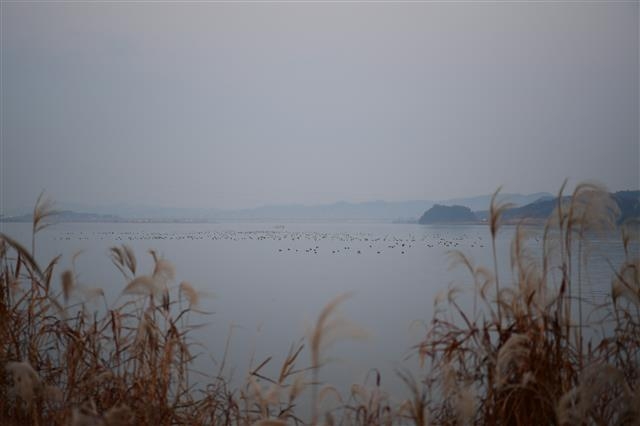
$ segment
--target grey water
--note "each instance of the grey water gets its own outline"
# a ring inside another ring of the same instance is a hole
[[[326,348],[323,354],[327,364],[321,369],[320,379],[347,394],[351,384],[364,382],[373,367],[381,373],[381,386],[398,399],[407,396],[407,390],[394,372],[398,368],[408,369],[419,379],[423,374],[413,347],[425,336],[425,326],[433,318],[435,297],[453,285],[461,288],[462,306],[469,306],[472,279],[462,267],[451,269],[450,250],[461,250],[476,264],[493,269],[490,232],[487,225],[425,226],[421,225],[353,222],[297,223],[264,222],[259,223],[174,224],[160,223],[63,223],[47,228],[36,236],[36,258],[43,266],[57,254],[62,254],[54,285],[59,285],[59,273],[72,266],[73,254],[82,251],[75,263],[78,282],[85,286],[103,288],[108,303],[113,304],[129,297],[120,294],[127,282],[108,258],[108,248],[125,243],[133,248],[138,258],[138,274],[151,273],[153,262],[148,250],[153,249],[172,262],[176,269],[176,285],[184,280],[203,293],[201,308],[212,315],[191,314],[191,322],[208,324],[192,334],[203,346],[193,365],[194,369],[210,375],[218,374],[227,339],[229,344],[224,373],[236,385],[242,384],[251,366],[255,367],[268,357],[274,357],[260,373],[275,377],[291,345],[304,337],[324,305],[338,295],[348,292],[352,294],[340,307],[341,315],[368,333],[365,339],[346,339]],[[593,241],[582,294],[597,304],[609,298],[613,264],[616,268],[625,256],[617,232]],[[511,278],[509,259],[514,227],[504,226],[496,239],[501,281],[505,287]],[[30,224],[0,223],[3,232],[30,247],[31,233]],[[531,228],[527,244],[534,254],[541,255],[541,228]],[[296,366],[301,368],[310,365],[309,353],[305,350]],[[207,378],[197,375],[204,384]]]

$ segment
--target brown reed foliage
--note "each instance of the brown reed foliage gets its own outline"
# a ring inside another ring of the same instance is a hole
[[[51,284],[56,276],[53,271],[60,257],[54,258],[44,270],[39,266],[29,251],[7,235],[0,234],[0,366],[0,424],[41,424],[102,425],[190,423],[193,413],[190,407],[190,388],[188,376],[192,342],[188,339],[189,325],[179,327],[178,322],[190,311],[170,299],[169,287],[174,279],[173,266],[166,260],[155,257],[155,269],[149,276],[136,276],[136,258],[131,249],[125,246],[111,248],[112,259],[128,282],[123,288],[123,295],[129,299],[115,307],[109,307],[104,299],[105,310],[89,311],[85,302],[92,297],[105,298],[102,289],[88,289],[78,285],[74,269],[60,273],[61,293],[56,295]],[[43,228],[42,220],[49,215],[48,203],[43,203],[40,196],[35,211],[33,229],[35,233]],[[69,305],[72,295],[81,302]],[[191,298],[196,293],[191,289]]]
[[[523,222],[518,226],[512,243],[511,264],[513,283],[509,286],[497,286],[497,258],[494,250],[494,272],[475,266],[465,254],[458,252],[452,254],[457,263],[467,267],[473,280],[473,290],[478,298],[471,312],[462,310],[456,300],[458,288],[450,289],[446,309],[437,311],[418,350],[429,371],[424,382],[430,397],[427,404],[432,424],[507,424],[511,425],[636,424],[640,419],[637,408],[640,365],[640,342],[638,258],[630,253],[632,223],[622,228],[626,259],[619,269],[611,269],[614,276],[609,303],[593,307],[581,296],[586,258],[584,254],[595,231],[612,231],[618,213],[616,204],[602,187],[591,184],[578,185],[570,199],[563,198],[560,191],[556,210],[545,224],[542,253],[537,257],[526,241],[526,227]],[[490,220],[494,245],[499,226],[500,206],[492,206]],[[486,289],[496,284],[497,294],[493,295]],[[586,316],[584,311],[589,306],[595,315]]]

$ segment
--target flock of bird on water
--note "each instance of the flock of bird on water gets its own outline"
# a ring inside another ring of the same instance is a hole
[[[309,232],[277,230],[237,231],[223,231],[165,232],[130,231],[117,232],[113,231],[92,232],[82,231],[66,231],[53,239],[60,240],[110,240],[116,243],[125,243],[133,241],[156,240],[169,240],[256,241],[273,241],[283,243],[276,246],[277,252],[282,254],[295,253],[317,254],[322,250],[320,242],[332,242],[326,250],[334,254],[347,253],[362,254],[366,251],[373,251],[377,254],[382,254],[386,250],[395,250],[405,255],[411,248],[418,246],[429,248],[443,248],[448,249],[485,247],[482,235],[472,235],[465,233],[453,236],[442,233],[426,233],[419,237],[410,234],[406,236],[382,235],[376,236],[370,233],[358,232],[354,233],[344,232],[333,233],[313,231]]]

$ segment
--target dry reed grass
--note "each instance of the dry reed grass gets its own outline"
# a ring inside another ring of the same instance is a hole
[[[472,313],[464,312],[455,300],[455,291],[448,299],[447,307],[436,314],[418,351],[430,370],[424,383],[430,396],[428,406],[434,424],[462,423],[531,425],[536,424],[638,424],[639,418],[632,402],[638,399],[640,346],[638,258],[634,258],[629,248],[635,236],[629,225],[621,227],[626,259],[619,269],[613,271],[612,293],[608,303],[593,308],[583,297],[582,286],[590,241],[597,231],[613,231],[618,213],[617,206],[605,189],[593,184],[580,184],[568,199],[559,194],[557,207],[545,225],[542,252],[538,258],[527,244],[525,224],[518,225],[512,244],[511,253],[512,284],[507,287],[497,279],[498,261],[494,248],[494,272],[474,267],[470,259],[460,252],[452,253],[456,263],[465,266],[471,273],[476,297]],[[493,243],[499,231],[501,206],[492,206],[490,223]],[[456,398],[456,388],[473,390],[476,401],[473,411],[463,398]],[[487,290],[494,283],[496,296],[492,298]],[[601,313],[593,316],[584,314],[587,308]],[[589,330],[603,330],[601,338]],[[461,411],[471,416],[462,420]]]

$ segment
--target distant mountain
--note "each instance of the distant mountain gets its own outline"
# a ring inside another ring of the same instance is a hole
[[[473,210],[477,208],[488,208],[491,195],[434,202],[430,200],[416,200],[392,202],[378,200],[374,201],[355,203],[343,201],[329,204],[308,205],[296,204],[274,205],[267,205],[254,208],[229,210],[149,207],[140,206],[134,207],[116,206],[112,208],[102,207],[101,211],[111,213],[126,218],[170,219],[183,218],[221,220],[284,220],[288,219],[309,220],[370,220],[414,222],[428,209],[435,204],[452,205],[464,205],[469,207]],[[520,205],[526,204],[543,196],[552,196],[546,192],[528,195],[514,194],[503,194],[498,198]]]
[[[544,220],[548,218],[553,211],[557,204],[557,198],[549,198],[545,197],[527,205],[506,210],[502,214],[502,219],[506,221],[513,221],[526,218],[529,219],[535,219]],[[567,201],[570,197],[565,197]]]
[[[502,216],[503,220],[513,222],[525,219],[537,220],[542,221],[549,217],[557,205],[557,197],[544,197],[533,202],[523,206],[506,210]],[[618,205],[620,209],[620,215],[618,219],[619,224],[631,218],[640,218],[640,191],[619,191],[611,195]],[[479,219],[485,219],[488,215],[487,211],[475,212]],[[565,196],[563,200],[570,200],[570,196]]]
[[[308,206],[302,205],[278,205],[266,206],[250,209],[228,210],[180,208],[138,207],[115,206],[110,209],[108,214],[91,211],[79,213],[66,209],[56,221],[63,222],[93,222],[104,221],[111,222],[134,221],[185,221],[252,220],[372,220],[389,221],[400,218],[414,222],[421,212],[432,206],[433,201],[417,201],[395,202],[378,201],[359,203],[336,202],[332,204]],[[9,222],[31,222],[32,214],[19,215],[0,217],[0,221]]]
[[[139,219],[162,220],[181,219],[186,218],[196,220],[210,219],[218,216],[221,210],[200,208],[154,206],[137,205],[117,204],[113,205],[91,206],[76,204],[62,204],[62,208],[68,210],[99,214],[108,214],[120,217],[126,219]]]
[[[468,207],[473,211],[481,211],[488,210],[493,194],[492,194],[478,196],[465,198],[457,198],[439,201],[438,204],[450,206],[453,205],[460,205]],[[534,202],[542,198],[553,198],[552,194],[545,192],[540,192],[526,195],[514,193],[499,193],[497,197],[497,201],[502,203],[505,202],[511,203],[517,206],[523,206]]]
[[[226,210],[220,209],[170,208],[150,206],[140,206],[118,205],[92,207],[83,205],[63,204],[64,210],[81,211],[86,214],[111,215],[127,220],[138,220],[143,219],[155,221],[188,220],[199,220],[203,221],[220,220],[336,220],[374,220],[389,221],[400,218],[416,221],[421,213],[433,205],[433,201],[422,200],[396,202],[376,201],[353,203],[343,201],[330,204],[308,205],[295,204],[279,205],[268,205],[254,208]]]
[[[620,191],[613,194],[616,200],[621,211],[621,215],[618,222],[623,222],[629,219],[635,218],[636,219],[640,219],[640,191]]]
[[[470,208],[458,205],[447,206],[436,204],[424,213],[417,223],[424,224],[449,223],[472,222],[476,222],[477,218],[473,213]]]
[[[268,205],[254,208],[242,209],[172,208],[153,206],[142,206],[119,204],[114,205],[92,206],[77,204],[59,204],[60,207],[69,212],[84,212],[77,214],[84,215],[75,218],[71,213],[67,214],[69,220],[88,221],[128,221],[132,220],[171,221],[264,220],[360,220],[393,221],[405,223],[415,223],[421,215],[435,204],[446,205],[460,205],[469,207],[472,211],[487,209],[491,198],[491,194],[467,198],[459,198],[435,202],[430,200],[416,200],[395,202],[377,201],[354,203],[343,201],[330,204],[306,205],[297,204],[279,205]],[[542,197],[553,197],[547,193],[525,194],[499,194],[499,201],[506,201],[522,206]],[[20,215],[14,214],[12,218],[6,218],[10,214],[5,213],[5,221],[14,219]]]
[[[221,212],[220,218],[241,219],[276,219],[337,220],[341,219],[354,220],[360,219],[371,220],[391,220],[399,218],[416,218],[423,211],[433,205],[433,201],[419,200],[395,202],[375,201],[358,203],[351,203],[343,201],[331,204],[306,206],[302,205],[276,205],[259,207],[254,209],[237,210]]]
[[[114,215],[110,215],[90,213],[83,213],[66,210],[62,211],[59,211],[53,216],[51,221],[56,223],[65,222],[124,222],[127,220]],[[30,214],[20,215],[21,216],[4,217],[0,218],[0,222],[32,222],[34,217]]]

